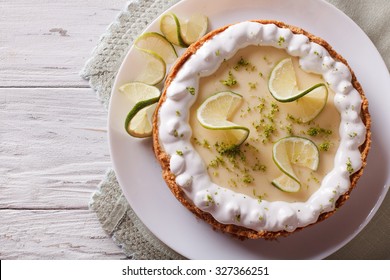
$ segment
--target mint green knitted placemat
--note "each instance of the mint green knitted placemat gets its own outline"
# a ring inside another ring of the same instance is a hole
[[[175,0],[139,0],[128,2],[117,18],[107,29],[100,39],[90,58],[81,72],[82,77],[89,80],[91,87],[97,92],[97,96],[107,109],[109,101],[112,85],[117,72],[124,58],[134,39],[156,18],[164,11],[179,1]],[[91,199],[90,208],[95,211],[103,229],[123,251],[131,259],[182,259],[184,258],[157,239],[137,217],[124,197],[115,176],[114,170],[110,169]],[[374,43],[382,55],[388,68],[390,64],[390,31],[387,22],[390,11],[390,0],[374,0],[370,1],[362,0],[347,1],[341,0],[327,0],[353,19],[368,35]],[[332,255],[327,259],[390,259],[390,198],[388,194],[380,209],[373,219],[363,231],[349,243],[337,252]]]

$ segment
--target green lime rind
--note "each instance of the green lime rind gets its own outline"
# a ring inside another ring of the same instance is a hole
[[[247,127],[237,125],[234,123],[226,121],[232,125],[211,126],[208,125],[201,122],[201,125],[206,128],[211,130],[230,131],[239,131],[243,132],[243,135],[239,138],[237,143],[233,143],[234,145],[239,146],[243,143],[245,142],[249,135],[250,131]]]
[[[216,128],[207,126],[202,124],[202,126],[208,129],[213,130],[217,130],[224,131],[222,130],[231,131],[242,131],[244,135],[239,138],[237,143],[232,143],[233,146],[239,146],[245,142],[249,135],[250,131],[247,127],[240,126],[234,125],[236,126],[223,126]]]
[[[285,103],[294,101],[310,93],[317,88],[321,87],[322,86],[326,88],[326,92],[327,90],[327,88],[325,84],[324,83],[320,83],[316,84],[315,85],[304,90],[293,96],[287,97],[289,98],[284,98],[278,97],[276,93],[272,91],[271,86],[270,88],[270,83],[268,83],[268,88],[273,98],[280,102]]]
[[[170,64],[172,63],[177,59],[178,55],[175,48],[171,42],[164,36],[159,33],[155,32],[148,32],[141,35],[134,41],[134,45],[137,49],[145,51],[149,51],[153,52],[158,55],[164,60],[166,64]],[[143,46],[143,42],[148,40],[148,38],[153,38],[160,41],[160,42],[168,48],[166,48],[167,52],[165,54],[161,52],[161,48],[157,48],[154,46],[149,46],[149,48],[147,48]]]
[[[133,136],[134,137],[140,138],[140,136],[139,135],[134,133],[133,131],[129,130],[129,125],[131,121],[136,115],[140,110],[156,103],[159,101],[161,95],[157,96],[159,97],[151,98],[152,99],[143,100],[135,104],[133,108],[128,113],[124,123],[125,129],[129,135]],[[151,136],[151,134],[149,135],[145,135],[143,138]]]

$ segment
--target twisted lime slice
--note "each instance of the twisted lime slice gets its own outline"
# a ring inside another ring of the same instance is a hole
[[[167,39],[168,41],[175,45],[183,47],[187,47],[187,45],[184,41],[181,36],[181,25],[179,20],[177,16],[173,13],[166,13],[161,17],[160,22],[160,29],[161,31]]]
[[[162,16],[160,20],[160,30],[168,40],[170,42],[175,45],[183,47],[187,47],[199,39],[206,34],[208,27],[208,19],[206,16],[199,14],[195,14],[191,16],[191,18],[186,21],[181,20],[173,13],[167,13]]]
[[[291,106],[291,111],[295,112],[293,116],[305,123],[311,121],[319,115],[326,105],[328,96],[328,90],[324,83],[319,83],[303,90],[298,89],[297,81],[293,63],[291,58],[286,58],[279,62],[272,71],[268,83],[268,87],[271,94],[274,98],[280,102],[289,102],[289,106]]]
[[[285,174],[282,174],[282,175],[275,179],[271,182],[275,187],[285,192],[297,192],[299,191],[301,186],[299,182],[298,182],[292,178]]]
[[[272,152],[273,159],[278,168],[283,172],[283,175],[272,181],[272,184],[282,190],[288,192],[295,192],[299,190],[301,184],[299,179],[295,173],[292,165],[296,165],[308,168],[315,171],[318,167],[319,163],[319,151],[315,143],[305,137],[292,136],[290,137],[286,137],[279,140],[274,144]]]
[[[129,112],[126,118],[125,123],[125,129],[130,135],[134,137],[141,138],[148,137],[152,135],[152,116],[157,103],[160,97],[161,93],[159,89],[153,86],[148,85],[144,83],[137,82],[133,82],[124,85],[119,88],[119,92],[120,92],[126,96],[133,106]]]
[[[213,130],[220,130],[222,132],[222,139],[217,139],[229,147],[233,147],[241,145],[247,138],[249,134],[249,129],[229,121],[239,107],[242,100],[242,96],[236,93],[229,91],[224,91],[215,94],[207,98],[200,106],[197,111],[197,119],[203,127]]]

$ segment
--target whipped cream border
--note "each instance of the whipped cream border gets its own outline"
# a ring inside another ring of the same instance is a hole
[[[361,154],[358,147],[365,142],[366,129],[360,117],[361,101],[360,93],[352,86],[352,75],[346,65],[333,59],[326,49],[320,45],[310,41],[308,37],[302,34],[295,34],[289,29],[270,24],[247,21],[232,25],[222,32],[215,35],[204,43],[182,66],[167,89],[165,102],[161,106],[159,112],[159,127],[159,141],[164,150],[170,157],[170,170],[176,177],[176,182],[183,190],[188,198],[201,210],[209,213],[221,224],[233,224],[255,230],[278,231],[284,230],[289,232],[316,222],[320,214],[334,210],[337,199],[350,189],[351,166],[355,173],[362,167]],[[200,156],[191,143],[191,128],[188,123],[190,107],[195,102],[200,78],[213,74],[225,59],[229,59],[240,49],[250,45],[269,46],[285,50],[291,56],[298,57],[301,68],[305,71],[321,75],[335,93],[334,103],[341,115],[341,121],[339,129],[340,143],[334,159],[334,167],[324,178],[319,189],[305,202],[261,201],[243,194],[235,192],[213,183]],[[189,94],[187,87],[195,87],[195,95]],[[176,137],[178,133],[181,137]]]

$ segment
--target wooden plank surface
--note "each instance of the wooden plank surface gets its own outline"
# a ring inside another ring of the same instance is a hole
[[[125,257],[121,251],[106,234],[102,231],[94,213],[87,210],[28,210],[24,211],[6,210],[0,210],[0,214],[2,218],[0,236],[1,242],[0,259],[110,259],[123,259]]]
[[[111,165],[107,142],[106,123],[106,113],[91,89],[67,88],[48,89],[44,88],[2,88],[0,92],[0,125],[1,144],[0,161],[0,171],[3,175],[0,180],[0,209],[9,208],[15,209],[28,208],[50,209],[57,208],[87,209],[87,203],[96,186],[103,176],[106,169]]]
[[[108,149],[106,125],[107,114],[86,81],[79,77],[79,72],[108,26],[126,4],[126,0],[71,0],[67,1],[53,0],[0,0],[0,259],[121,259],[126,257],[103,231],[94,213],[87,208],[90,199],[111,163]]]
[[[56,0],[0,0],[0,19],[0,75],[1,87],[37,86],[42,87],[88,87],[88,83],[79,77],[79,72],[102,34],[118,13],[125,6],[126,0],[68,0],[64,1]]]

